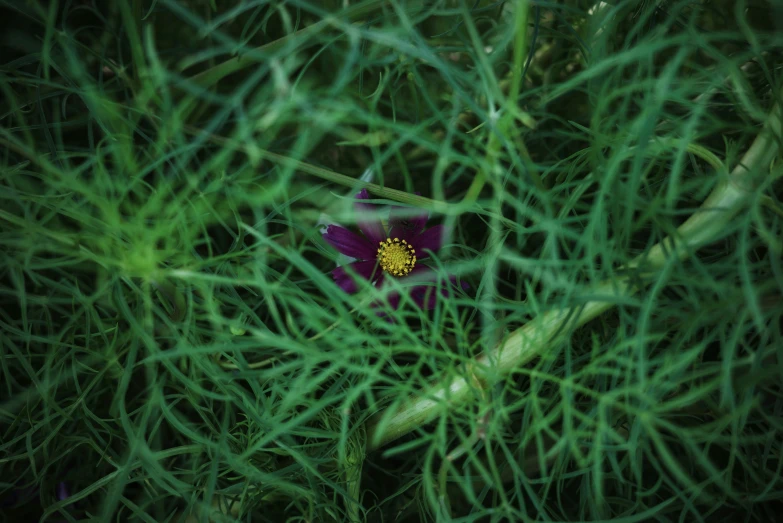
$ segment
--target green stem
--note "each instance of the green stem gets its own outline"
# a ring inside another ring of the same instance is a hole
[[[329,16],[309,26],[271,42],[257,47],[190,77],[189,81],[204,88],[212,86],[228,75],[253,65],[268,58],[270,52],[278,50],[286,46],[298,46],[309,40],[311,36],[317,34],[331,25],[339,25],[341,18],[348,20],[355,20],[379,8],[382,4],[376,0],[372,0],[354,5],[342,11],[339,19],[335,16]],[[294,49],[290,47],[286,52],[293,53]],[[313,44],[317,43],[316,39],[311,41]]]
[[[428,209],[434,213],[450,215],[460,214],[461,210],[456,205],[437,200],[415,195],[399,190],[386,188],[376,184],[362,181],[358,179],[286,156],[275,153],[228,138],[216,135],[210,134],[208,138],[211,142],[249,153],[251,147],[253,155],[285,167],[301,172],[313,175],[327,181],[355,189],[366,189],[373,194],[399,202],[422,208]],[[201,135],[204,131],[196,127],[185,125],[183,130],[193,135]]]
[[[503,116],[499,119],[497,126],[489,125],[488,130],[489,136],[484,166],[480,168],[462,201],[461,206],[468,207],[476,201],[488,178],[486,170],[491,169],[498,164],[501,145],[500,136],[506,136],[516,117],[520,111],[517,105],[522,82],[523,67],[526,56],[527,22],[528,6],[527,0],[518,0],[515,7],[515,17],[514,24],[515,32],[514,51],[511,84],[508,95],[505,101],[505,110]],[[482,65],[486,63],[484,57],[481,43],[477,32],[466,14],[466,25],[476,48],[477,56]],[[490,65],[485,65],[486,69],[490,69]]]
[[[640,290],[628,276],[599,284],[592,294],[603,297],[588,302],[582,306],[551,311],[539,316],[516,330],[495,348],[465,365],[461,376],[448,375],[403,402],[377,414],[368,421],[368,450],[377,449],[427,423],[446,411],[474,396],[479,397],[482,393],[468,377],[476,375],[485,377],[489,383],[527,363],[561,340],[577,327],[583,325]],[[777,103],[766,121],[763,129],[731,174],[715,188],[698,211],[679,227],[675,235],[664,240],[631,262],[626,269],[660,269],[672,255],[685,259],[694,249],[716,237],[746,201],[752,187],[754,174],[767,171],[778,150],[777,138],[781,133],[781,109]]]

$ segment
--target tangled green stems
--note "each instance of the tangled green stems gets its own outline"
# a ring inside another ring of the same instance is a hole
[[[442,412],[466,401],[469,396],[481,394],[486,386],[544,353],[552,346],[575,329],[615,306],[621,298],[627,297],[641,290],[628,273],[661,270],[671,257],[684,259],[700,246],[710,241],[742,208],[761,174],[767,172],[778,151],[778,141],[781,135],[781,105],[775,103],[760,133],[731,173],[716,173],[724,178],[715,188],[698,211],[679,227],[676,234],[661,241],[618,272],[627,276],[600,283],[594,290],[593,295],[607,297],[599,300],[592,300],[578,307],[556,310],[543,314],[514,331],[493,350],[482,355],[465,366],[460,376],[449,375],[444,379],[437,380],[426,389],[414,394],[404,402],[396,403],[373,417],[368,424],[368,449],[378,449],[432,420]]]
[[[776,204],[779,190],[764,180],[764,195],[753,187],[777,149],[772,136],[780,132],[777,112],[731,176],[734,143],[745,152],[770,106],[767,86],[778,81],[780,37],[745,30],[755,12],[727,25],[691,2],[556,3],[502,2],[472,10],[470,2],[334,2],[331,13],[318,2],[217,4],[208,0],[147,2],[110,3],[95,35],[78,25],[82,3],[42,4],[36,17],[43,47],[21,51],[22,60],[2,71],[8,107],[0,133],[8,205],[0,209],[6,262],[3,301],[23,313],[3,316],[3,404],[5,489],[25,481],[52,495],[54,482],[71,481],[69,501],[42,500],[47,521],[85,510],[100,520],[206,520],[411,521],[428,511],[433,520],[669,520],[716,520],[709,497],[761,515],[760,503],[780,497],[779,366],[772,363],[779,311],[779,220],[767,223],[760,203]],[[479,285],[425,317],[403,309],[393,330],[365,314],[365,304],[340,299],[327,273],[334,266],[319,242],[320,215],[337,216],[343,202],[326,194],[346,188],[433,212],[456,224],[449,266]],[[684,206],[704,206],[667,240]],[[658,6],[684,6],[662,21]],[[740,319],[726,322],[720,314],[741,307]],[[78,32],[61,32],[60,18],[77,24]],[[373,171],[375,184],[360,182],[360,173]],[[519,26],[542,29],[538,40]],[[736,246],[725,254],[715,239]],[[539,6],[551,22],[539,23]]]

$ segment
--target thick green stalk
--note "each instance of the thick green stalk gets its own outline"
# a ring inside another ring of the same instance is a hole
[[[450,375],[435,382],[426,389],[374,416],[368,423],[368,450],[376,449],[410,432],[436,418],[438,414],[464,402],[470,395],[481,395],[485,383],[506,375],[543,353],[565,335],[611,308],[621,300],[639,291],[626,277],[601,283],[592,294],[606,297],[588,302],[582,306],[547,312],[517,329],[494,349],[466,365],[461,376]],[[752,187],[754,175],[767,171],[778,150],[778,139],[781,133],[781,108],[776,103],[762,130],[731,174],[715,188],[697,212],[678,228],[677,234],[664,240],[630,263],[628,268],[658,269],[662,267],[671,254],[684,259],[697,247],[711,241],[743,206]]]

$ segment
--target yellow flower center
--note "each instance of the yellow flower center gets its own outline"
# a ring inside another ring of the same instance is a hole
[[[403,276],[409,274],[415,266],[416,258],[414,249],[404,240],[397,238],[389,238],[381,242],[377,252],[377,258],[382,269],[393,276]]]

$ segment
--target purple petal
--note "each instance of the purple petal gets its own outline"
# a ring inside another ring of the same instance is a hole
[[[383,226],[380,220],[377,216],[378,211],[378,207],[372,204],[362,203],[356,202],[355,207],[358,227],[374,246],[376,246],[387,237]],[[369,194],[365,188],[356,195],[356,199],[369,199]]]
[[[443,225],[436,225],[424,231],[423,233],[416,237],[411,239],[409,242],[416,251],[417,260],[428,258],[430,253],[425,251],[425,248],[433,252],[437,252],[441,248],[446,231],[446,227]]]
[[[356,278],[347,272],[344,265],[343,267],[338,267],[332,271],[332,275],[336,283],[344,291],[349,294],[357,293],[358,287]],[[355,262],[348,265],[358,276],[368,280],[372,277],[376,264],[374,259],[369,261]]]
[[[378,270],[374,276],[373,280],[375,287],[379,289],[383,286],[385,274],[385,273],[379,266]]]
[[[366,239],[344,228],[334,225],[328,225],[326,233],[323,234],[323,238],[341,253],[354,258],[365,260],[374,259],[377,252],[377,248]]]
[[[63,500],[69,497],[69,493],[66,484],[63,482],[59,482],[57,485],[56,493],[58,501],[59,500]]]
[[[425,310],[431,310],[435,308],[438,294],[438,288],[435,286],[417,286],[411,290],[410,294],[416,304],[421,308]],[[447,288],[440,288],[440,295],[444,298],[450,297],[450,294]]]
[[[456,276],[450,274],[449,279],[450,285],[440,281],[440,290],[437,285],[416,285],[410,290],[410,294],[416,304],[421,308],[425,310],[430,310],[436,307],[438,291],[443,298],[450,298],[452,295],[452,289],[457,287]],[[420,273],[420,278],[416,278],[420,282],[432,282],[436,281],[438,275],[431,268],[427,271],[423,270]],[[461,286],[464,289],[470,288],[464,281]]]
[[[388,302],[390,306],[393,310],[397,310],[399,307],[400,297],[399,293],[392,293],[388,298]]]
[[[406,283],[418,283],[435,281],[437,278],[437,273],[432,268],[425,265],[416,265],[409,274],[405,277]]]
[[[390,315],[384,310],[384,302],[379,300],[372,303],[370,307],[376,310],[375,314],[379,317],[386,319],[387,322],[394,323],[394,317]],[[400,296],[398,292],[393,292],[388,295],[386,304],[393,310],[397,310],[399,306]]]
[[[423,287],[416,287],[411,290],[411,296],[418,307],[424,310],[430,310],[434,308],[436,303],[434,289],[428,293],[427,290],[433,288],[421,286]]]
[[[409,240],[420,234],[426,225],[429,214],[426,210],[419,210],[414,208],[397,206],[391,207],[389,223],[390,227],[389,237],[397,237],[401,239]],[[417,191],[415,194],[420,195]]]
[[[435,305],[435,295],[434,288],[428,285],[416,285],[410,288],[409,293],[412,298],[419,308],[426,310],[431,310]],[[437,274],[434,270],[427,266],[419,265],[413,269],[408,277],[411,283],[416,283],[433,282],[437,280]],[[427,296],[428,289],[433,289],[429,296]],[[428,301],[425,303],[425,298]]]
[[[397,292],[392,292],[388,294],[385,304],[386,304],[393,310],[397,310],[399,308],[400,298],[400,294]],[[382,300],[380,300],[373,303],[373,307],[382,307],[385,303]],[[385,315],[384,311],[379,311],[378,315]]]

